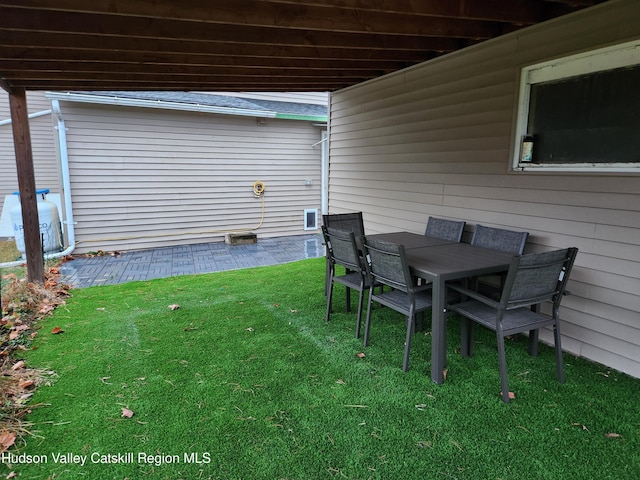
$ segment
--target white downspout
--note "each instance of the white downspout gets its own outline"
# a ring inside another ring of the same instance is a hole
[[[327,132],[326,130],[322,132],[321,155],[321,205],[322,215],[328,214],[328,175],[329,173],[327,139],[328,141]]]
[[[68,247],[61,252],[45,255],[45,258],[56,258],[63,257],[73,252],[76,246],[75,235],[75,224],[73,214],[69,168],[69,164],[67,144],[66,128],[58,100],[52,100],[52,109],[57,119],[57,126],[60,158],[63,189],[65,212],[65,219],[64,223],[67,229],[68,243]]]
[[[75,235],[70,186],[68,156],[66,132],[66,127],[63,119],[58,100],[52,100],[52,109],[57,118],[57,126],[61,168],[66,221],[63,223],[67,226],[68,240],[69,245],[64,251],[49,254],[45,254],[45,259],[57,258],[65,256],[73,252],[76,246]],[[27,263],[24,259],[19,261],[0,263],[0,268],[6,268],[18,266]],[[51,113],[51,110],[36,113],[31,118]]]

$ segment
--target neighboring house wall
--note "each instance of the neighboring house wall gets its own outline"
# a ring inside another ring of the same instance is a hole
[[[490,41],[331,95],[329,212],[363,211],[367,233],[403,230],[423,233],[429,215],[467,220],[467,240],[476,223],[531,232],[526,252],[573,246],[580,248],[569,288],[573,294],[564,299],[562,309],[564,349],[640,378],[640,175],[629,174],[509,173],[512,139],[519,84],[519,70],[522,66],[598,47],[640,38],[640,25],[629,18],[640,18],[640,1],[626,1],[607,4]],[[548,342],[552,335],[547,331],[540,334]]]
[[[318,144],[322,130],[309,122],[210,114],[143,108],[106,106],[60,101],[67,128],[70,171],[77,246],[76,253],[98,250],[136,249],[224,240],[225,232],[250,230],[263,237],[310,233],[303,229],[303,209],[321,207],[321,148]],[[253,195],[253,183],[259,180],[265,182],[264,217],[261,221],[262,200]]]
[[[49,113],[29,120],[36,185],[37,189],[49,188],[52,193],[61,193],[61,183],[59,169],[59,164],[56,158],[56,134],[54,128],[53,114]],[[12,124],[5,121],[11,119],[8,94],[4,92],[0,96],[0,212],[4,203],[5,196],[18,190],[17,170],[16,166]],[[45,98],[44,92],[27,92],[27,103],[29,114],[41,112],[51,109],[50,101]]]

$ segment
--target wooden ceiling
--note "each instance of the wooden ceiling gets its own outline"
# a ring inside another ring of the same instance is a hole
[[[605,0],[196,0],[0,0],[0,84],[8,93],[17,90],[160,90],[187,91],[333,91],[413,65],[519,29],[600,3]]]

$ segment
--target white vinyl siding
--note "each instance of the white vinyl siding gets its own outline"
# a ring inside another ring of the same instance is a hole
[[[59,171],[59,165],[56,155],[56,139],[57,135],[54,129],[53,115],[49,113],[29,120],[36,185],[37,189],[49,188],[52,193],[61,193],[61,183]],[[17,171],[13,138],[12,124],[4,122],[11,119],[8,93],[0,94],[0,121],[4,121],[0,126],[0,212],[6,196],[18,190]],[[27,107],[30,114],[51,110],[50,100],[46,99],[43,92],[27,92]]]
[[[331,97],[329,212],[363,211],[366,231],[372,233],[401,230],[423,233],[429,215],[468,221],[465,237],[468,241],[476,223],[531,232],[526,252],[573,246],[580,248],[569,288],[573,294],[564,299],[562,308],[564,349],[640,378],[640,176],[631,174],[511,173],[520,67],[575,53],[640,38],[640,25],[627,19],[640,17],[640,3],[628,0],[611,2],[499,38],[369,82],[334,93]],[[551,340],[550,331],[540,334],[545,341]]]
[[[255,118],[137,108],[105,106],[60,102],[68,130],[68,145],[77,245],[76,251],[135,249],[223,240],[226,232],[250,230],[264,237],[309,233],[304,231],[304,209],[320,207],[320,146],[313,146],[321,137],[321,130],[307,122],[268,119],[257,122]],[[262,200],[253,195],[253,183],[259,180],[265,182],[264,215],[262,220]],[[307,179],[312,179],[312,185],[304,184]]]

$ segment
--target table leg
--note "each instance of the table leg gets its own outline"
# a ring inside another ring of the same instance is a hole
[[[444,281],[434,280],[432,284],[432,346],[431,373],[432,380],[437,384],[442,384],[444,380],[443,375],[443,371],[446,365],[446,331],[444,310],[445,306],[445,298],[446,290]]]

